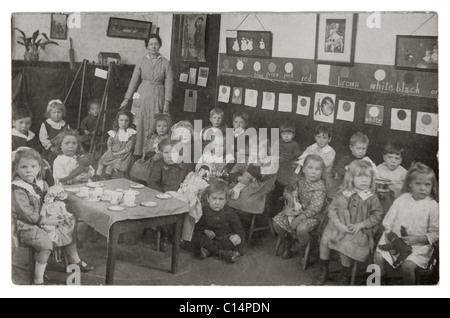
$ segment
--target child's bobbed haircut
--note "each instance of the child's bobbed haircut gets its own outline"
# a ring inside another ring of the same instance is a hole
[[[58,135],[55,141],[55,145],[56,151],[58,154],[62,154],[61,147],[61,145],[63,141],[67,136],[71,136],[75,137],[78,143],[78,145],[76,154],[79,155],[83,154],[84,152],[81,141],[80,142],[80,137],[77,131],[76,130],[68,129]]]
[[[18,176],[18,167],[21,159],[32,159],[37,161],[40,167],[40,169],[38,174],[36,178],[41,180],[44,167],[44,163],[41,156],[40,155],[37,151],[31,148],[25,147],[20,147],[13,153],[12,166],[12,177],[13,179]]]
[[[229,190],[229,188],[226,182],[221,179],[214,179],[206,189],[204,195],[205,198],[207,198],[211,196],[211,195],[215,193],[219,193],[227,195]]]
[[[61,117],[65,118],[66,114],[66,108],[62,101],[58,99],[54,99],[56,100],[52,100],[48,103],[45,115],[46,118],[50,118],[52,116],[50,115],[52,110],[59,110],[61,111],[63,116]]]
[[[158,121],[164,121],[166,122],[168,127],[171,127],[172,125],[171,117],[167,114],[162,113],[160,114],[155,115],[155,126]],[[156,131],[156,128],[155,129]]]
[[[32,118],[32,113],[28,108],[20,107],[21,108],[17,108],[13,109],[12,114],[12,120],[15,121],[24,118]]]
[[[358,133],[353,134],[350,139],[350,145],[352,146],[359,142],[364,144],[369,145],[369,138],[364,134],[360,132],[356,132]]]
[[[401,156],[403,159],[403,157],[405,150],[404,146],[402,145],[404,144],[399,141],[388,141],[384,147],[383,151],[383,155],[392,154]]]
[[[314,135],[315,136],[322,134],[326,135],[329,137],[327,138],[332,138],[332,128],[328,126],[324,125],[320,125],[316,127]]]
[[[353,181],[354,177],[362,175],[366,175],[371,177],[371,183],[369,188],[375,193],[375,181],[374,172],[372,166],[368,161],[362,160],[355,160],[350,163],[344,177],[344,181],[342,186],[341,191],[345,191],[347,190],[351,191],[355,189]]]
[[[222,117],[224,117],[224,111],[220,108],[216,107],[214,108],[210,111],[209,115],[210,119],[213,115],[218,115]]]
[[[128,117],[130,122],[128,129],[129,128],[131,127],[133,122],[134,116],[132,112],[126,109],[120,109],[117,113],[113,123],[113,130],[117,131],[119,130],[119,126],[118,121],[120,116],[124,115]]]
[[[325,170],[325,163],[323,159],[323,158],[318,155],[313,154],[309,154],[305,159],[303,166],[303,168],[306,167],[306,166],[310,161],[319,162],[321,167],[322,173],[321,179],[324,179],[324,173],[323,173]],[[302,170],[303,172],[303,169]]]
[[[90,110],[93,105],[97,105],[101,106],[101,99],[95,98],[97,99],[94,99],[88,102],[87,106],[87,110],[90,111]]]
[[[286,132],[290,132],[294,134],[296,133],[296,129],[294,124],[290,121],[285,121],[280,127],[280,133]]]
[[[243,128],[247,128],[249,124],[249,116],[246,112],[242,112],[240,111],[233,114],[233,121],[238,117],[242,118],[245,122],[245,127]]]
[[[432,187],[430,195],[438,202],[439,198],[438,185],[436,177],[434,172],[431,168],[424,164],[420,163],[413,163],[408,170],[402,189],[402,193],[410,193],[411,191],[410,183],[420,174],[427,175],[431,177],[432,183]]]

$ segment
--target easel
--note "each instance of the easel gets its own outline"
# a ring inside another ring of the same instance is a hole
[[[108,67],[105,89],[104,90],[100,106],[100,114],[97,119],[96,126],[94,132],[94,141],[99,129],[100,119],[103,114],[102,127],[101,132],[105,130],[106,121],[106,117],[108,102],[108,95],[110,83],[111,76],[115,62],[111,62]],[[87,80],[86,75],[86,70],[88,62],[85,58],[78,69],[74,79],[64,100],[64,104],[66,103],[72,92],[76,82],[81,72],[82,73],[80,98],[78,115],[77,128],[80,128],[81,118],[83,103],[84,88]],[[95,149],[95,142],[91,142],[89,153],[93,153]],[[104,139],[103,133],[101,136],[100,151],[101,153],[103,149]]]

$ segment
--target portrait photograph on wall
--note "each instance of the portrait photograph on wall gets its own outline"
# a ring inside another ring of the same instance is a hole
[[[317,15],[316,42],[315,62],[321,64],[331,64],[352,66],[354,63],[354,56],[355,42],[357,18],[357,14],[349,13],[335,14],[337,13],[322,13]]]
[[[183,16],[183,31],[182,52],[182,56],[184,61],[189,61],[206,62],[205,53],[205,34],[207,19],[207,14],[189,14]]]
[[[63,39],[63,40],[67,39],[67,19],[68,15],[66,14],[53,13],[52,15],[51,13],[51,25],[50,38],[55,39]]]

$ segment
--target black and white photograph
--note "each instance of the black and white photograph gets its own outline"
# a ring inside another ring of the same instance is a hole
[[[67,12],[68,27],[59,31],[54,12],[15,12],[11,14],[11,260],[11,282],[17,286],[43,285],[48,286],[140,286],[323,287],[346,287],[350,291],[360,286],[408,286],[412,289],[440,284],[440,234],[439,199],[438,11],[350,11],[260,12],[256,6],[253,12],[134,12]],[[30,50],[36,53],[30,62]]]

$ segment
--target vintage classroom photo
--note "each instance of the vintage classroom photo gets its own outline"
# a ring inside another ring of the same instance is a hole
[[[11,278],[13,285],[244,286],[389,286],[436,285],[440,282],[439,255],[438,12],[316,12],[175,13],[171,12],[23,12],[11,14],[12,113],[11,124]]]

